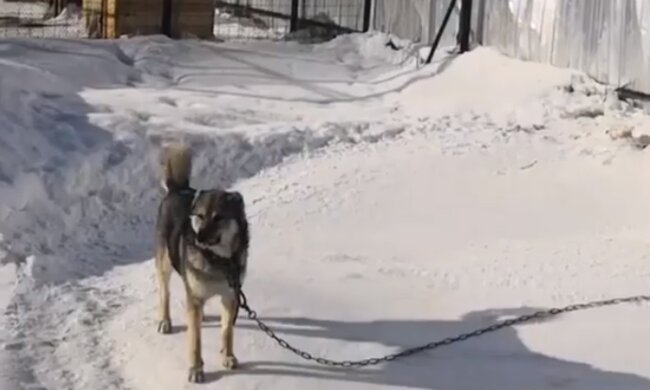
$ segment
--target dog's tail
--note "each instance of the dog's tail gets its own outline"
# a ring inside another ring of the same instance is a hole
[[[192,156],[190,148],[184,145],[174,144],[166,147],[164,153],[162,161],[162,167],[163,175],[161,184],[166,192],[182,190],[189,188],[189,184],[192,168]]]

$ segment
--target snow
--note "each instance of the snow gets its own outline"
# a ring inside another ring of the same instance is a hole
[[[172,336],[157,335],[152,254],[153,221],[160,194],[156,164],[162,145],[173,140],[186,140],[196,153],[194,183],[201,188],[218,185],[243,191],[252,228],[251,269],[245,287],[251,305],[284,337],[315,354],[341,360],[374,357],[472,330],[533,310],[604,298],[648,293],[650,227],[648,154],[629,141],[643,136],[649,122],[645,112],[578,72],[509,59],[486,47],[456,57],[441,53],[431,66],[420,67],[411,45],[401,41],[397,52],[385,46],[388,36],[371,33],[341,36],[321,45],[263,41],[216,43],[148,37],[110,41],[37,40],[0,40],[0,234],[0,306],[0,389],[172,389],[200,387],[187,384],[184,299],[179,278],[172,278]],[[344,388],[493,389],[649,389],[650,367],[644,348],[650,311],[644,304],[595,309],[509,329],[396,362],[357,371],[340,371],[307,363],[280,348],[244,316],[238,321],[234,346],[243,368],[233,372],[220,371],[216,302],[209,303],[202,344],[209,389]]]

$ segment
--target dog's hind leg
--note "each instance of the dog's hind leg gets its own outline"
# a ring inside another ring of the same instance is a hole
[[[204,302],[199,300],[193,299],[188,293],[187,300],[187,313],[188,335],[189,350],[190,360],[189,381],[195,383],[202,383],[205,379],[203,368],[203,364],[201,348],[201,325]]]
[[[237,358],[235,356],[233,350],[234,328],[234,323],[237,315],[238,307],[238,302],[235,296],[223,296],[221,299],[222,308],[221,317],[221,326],[222,346],[221,351],[223,367],[230,370],[236,368],[238,364]]]
[[[162,334],[167,334],[171,333],[172,329],[170,314],[170,302],[169,304],[170,295],[169,286],[172,269],[171,262],[167,250],[164,248],[157,248],[155,261],[156,269],[156,276],[158,287],[159,302],[158,313],[158,332]]]

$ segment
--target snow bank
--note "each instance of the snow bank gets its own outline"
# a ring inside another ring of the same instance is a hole
[[[172,140],[183,140],[191,144],[197,155],[196,169],[197,185],[230,185],[238,179],[249,177],[289,156],[316,150],[332,143],[359,143],[396,135],[392,128],[373,129],[371,122],[335,125],[326,121],[307,123],[286,120],[269,124],[254,120],[255,111],[247,112],[253,124],[224,119],[219,112],[204,111],[203,120],[193,119],[191,124],[177,118],[168,118],[168,123],[156,123],[155,110],[162,105],[171,109],[183,99],[154,99],[155,108],[142,103],[124,108],[88,103],[92,95],[137,96],[139,89],[163,96],[166,92],[155,88],[186,85],[181,79],[198,67],[220,66],[223,59],[215,56],[215,46],[199,43],[175,42],[159,37],[109,42],[42,41],[13,40],[0,43],[3,59],[0,63],[0,119],[5,125],[0,140],[3,150],[0,165],[1,230],[15,261],[26,262],[29,275],[37,282],[64,282],[73,278],[101,273],[116,263],[149,257],[150,237],[156,202],[161,195],[156,174],[158,153],[163,144]],[[330,44],[325,50],[337,50],[345,59],[361,47],[361,38],[340,41],[345,48],[339,49]],[[377,65],[381,62],[375,50],[366,50],[365,55]],[[356,53],[355,61],[364,62],[364,53]],[[140,111],[132,111],[139,104]]]
[[[440,65],[445,69],[438,77],[423,80],[408,87],[396,98],[410,114],[421,117],[435,117],[452,113],[461,113],[468,115],[489,116],[489,120],[501,126],[526,123],[532,126],[545,124],[560,115],[571,116],[589,115],[600,116],[609,111],[620,108],[620,103],[616,97],[613,88],[599,84],[580,72],[546,65],[507,58],[493,49],[480,47],[467,54]]]
[[[31,252],[50,252],[65,232],[57,228],[53,215],[76,214],[70,207],[87,194],[84,188],[65,188],[75,183],[67,183],[70,171],[82,172],[86,157],[110,142],[110,135],[106,131],[88,124],[87,114],[94,110],[77,95],[82,88],[125,84],[137,73],[122,61],[117,46],[104,43],[89,45],[63,41],[50,41],[6,40],[0,43],[0,52],[3,58],[0,62],[0,121],[3,125],[0,141],[3,156],[0,160],[0,197],[3,201],[0,216],[4,222],[3,231],[13,247],[25,255]],[[71,230],[78,216],[66,219]]]

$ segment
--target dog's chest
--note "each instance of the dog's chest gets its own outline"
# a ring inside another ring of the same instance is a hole
[[[189,247],[187,251],[185,274],[187,285],[192,295],[198,298],[207,299],[216,295],[221,296],[234,293],[229,285],[228,280],[230,270],[230,266],[229,262],[235,260],[219,258],[212,259],[202,251],[194,247]]]
[[[232,290],[225,279],[217,279],[209,278],[194,272],[186,272],[186,282],[191,293],[194,297],[206,300],[217,295],[222,296],[229,296],[235,294]]]

